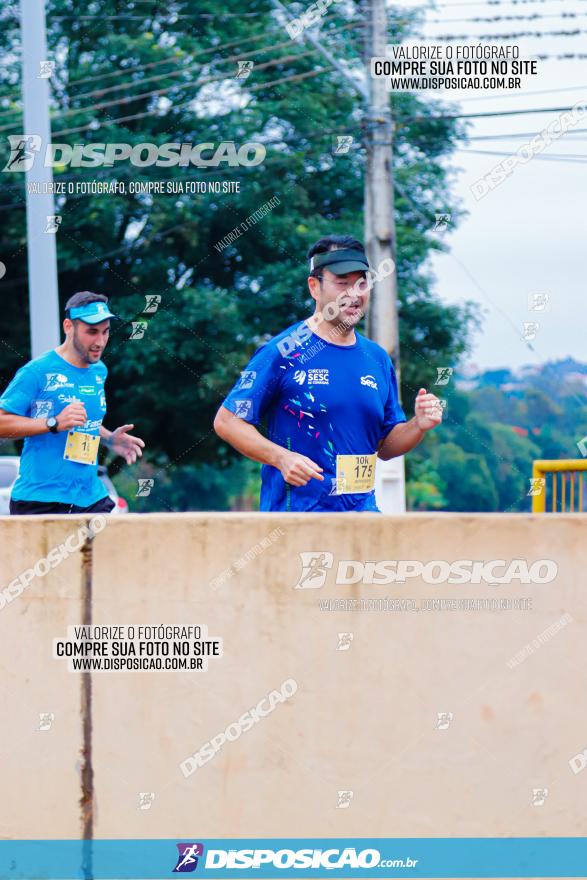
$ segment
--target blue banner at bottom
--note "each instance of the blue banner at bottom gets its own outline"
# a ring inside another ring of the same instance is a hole
[[[184,874],[208,878],[313,878],[504,878],[587,877],[587,837],[551,838],[327,838],[200,839],[196,837],[173,840],[60,840],[0,841],[0,879],[5,880],[71,880],[157,880]]]

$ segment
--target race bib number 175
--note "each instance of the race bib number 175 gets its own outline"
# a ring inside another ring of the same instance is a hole
[[[336,464],[336,494],[357,494],[369,492],[374,488],[376,453],[369,455],[337,455]]]

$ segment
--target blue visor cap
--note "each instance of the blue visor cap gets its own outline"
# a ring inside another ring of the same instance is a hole
[[[67,315],[71,320],[78,319],[86,323],[93,325],[108,319],[118,317],[109,310],[108,306],[105,302],[97,301],[79,307],[73,308],[68,310]]]

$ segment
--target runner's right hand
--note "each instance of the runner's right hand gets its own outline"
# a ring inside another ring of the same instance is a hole
[[[309,458],[301,454],[295,452],[284,450],[278,465],[280,471],[285,481],[294,486],[304,486],[313,478],[323,482],[324,478],[321,474],[323,469]]]
[[[57,429],[59,432],[71,430],[71,428],[83,426],[87,420],[87,415],[84,405],[80,402],[69,403],[56,417],[57,423]]]

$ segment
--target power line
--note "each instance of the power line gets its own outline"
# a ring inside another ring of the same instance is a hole
[[[72,97],[77,100],[79,98],[87,98],[101,95],[109,92],[132,88],[155,79],[174,77],[179,76],[196,67],[201,68],[203,64],[197,64],[193,65],[187,65],[182,69],[163,74],[157,73],[152,76],[145,77],[135,81],[118,84],[101,89],[96,89],[89,92],[83,92]],[[292,45],[292,40],[288,39],[278,43],[219,59],[215,59],[216,63],[227,63],[248,58],[252,55],[259,55]],[[346,25],[340,28],[330,31],[328,35],[331,36],[346,30],[354,25]],[[211,50],[205,50],[207,53],[211,51],[218,51],[219,47],[215,47]]]
[[[546,15],[535,13],[528,15],[502,16],[462,18],[446,19],[428,19],[426,24],[440,24],[464,22],[477,23],[490,23],[502,21],[541,20],[550,19],[586,17],[587,13],[573,13],[563,12],[558,14]]]
[[[52,118],[62,118],[91,110],[100,109],[120,103],[129,103],[136,100],[161,94],[174,88],[183,88],[193,84],[189,83],[179,83],[168,87],[120,99],[116,101],[93,105],[89,107],[73,108],[67,111],[57,111]],[[133,88],[151,80],[176,76],[180,76],[193,69],[202,65],[195,64],[187,66],[180,70],[143,78],[132,82],[127,82],[101,89],[70,96],[75,100],[103,94],[112,91]],[[217,60],[221,64],[232,62],[247,58],[256,53],[261,54],[292,45],[292,41],[288,39],[270,46],[265,46],[257,50],[252,50]],[[303,52],[296,55],[285,56],[280,59],[275,59],[263,65],[256,65],[256,69],[259,70],[270,65],[288,61],[303,56]],[[357,28],[356,24],[349,24],[327,32],[329,37],[352,28]],[[19,107],[14,109],[0,112],[0,119],[10,115],[23,113]],[[221,48],[232,44],[225,43],[206,50],[193,56],[216,52]],[[196,87],[213,79],[195,83]],[[117,71],[116,75],[121,75],[124,71]],[[244,41],[235,41],[240,45]],[[216,77],[220,80],[227,77]],[[266,38],[266,33],[260,38]],[[104,76],[111,76],[115,74],[107,74]],[[155,65],[163,62],[154,62]],[[0,130],[6,130],[6,126]],[[1,96],[6,98],[11,96]]]
[[[178,63],[184,60],[183,58],[166,58],[141,66],[134,67],[74,80],[70,81],[66,84],[68,88],[73,85],[77,85],[83,82],[101,80],[115,76],[131,75],[137,72],[163,64],[169,64]],[[219,51],[220,49],[230,47],[254,40],[266,39],[267,33],[249,39],[233,41],[215,46],[197,53],[193,53],[190,57],[193,58]],[[18,95],[3,95],[2,99],[20,100],[20,94]],[[21,109],[5,110],[3,115],[17,113],[22,113]],[[140,84],[148,79],[145,78],[127,86],[123,83],[119,88],[130,87],[130,85]],[[81,93],[70,97],[75,99],[92,94],[93,93]],[[169,73],[162,76],[169,76],[177,74]]]
[[[517,139],[526,138],[530,139],[537,136],[543,132],[539,131],[537,132],[525,132],[501,134],[489,135],[468,135],[467,139],[471,141],[473,140],[477,141],[480,140],[485,141],[490,140]],[[564,136],[571,135],[582,134],[587,133],[587,129],[577,129],[569,130],[564,133]],[[576,140],[582,140],[580,138]]]
[[[468,7],[476,5],[481,6],[489,6],[512,5],[532,3],[557,2],[567,2],[567,0],[471,0],[471,2],[455,3],[437,3],[434,5],[440,9],[451,7]],[[587,2],[587,0],[575,0],[575,2]]]
[[[573,109],[572,107],[560,107],[556,108],[544,108],[509,111],[496,111],[487,113],[465,114],[451,114],[423,116],[407,116],[402,118],[401,122],[412,121],[429,121],[441,119],[460,119],[529,114],[534,113],[561,112]],[[56,132],[52,135],[56,137],[76,133],[90,129],[94,130],[112,124],[130,121],[155,115],[158,111],[152,110],[124,117],[118,117],[101,122],[96,120],[83,126],[77,127]],[[280,83],[292,80],[303,79],[315,75],[319,75],[333,68],[327,68],[316,71],[314,75],[311,71],[302,75],[293,76],[280,80],[248,87],[251,91],[273,86],[276,82]],[[169,108],[171,112],[188,106],[196,99],[192,98],[191,100]]]
[[[577,60],[575,59],[583,60],[587,59],[587,53],[561,53],[559,54],[534,54],[533,58],[537,60]]]
[[[411,116],[403,117],[402,121],[409,120],[426,121],[440,119],[462,119],[483,118],[522,115],[540,113],[564,112],[576,109],[570,105],[566,107],[536,108],[521,109],[508,111],[495,111],[475,113],[455,114],[438,114],[427,116]]]
[[[129,20],[148,21],[154,18],[163,20],[167,17],[174,19],[170,22],[165,22],[166,24],[173,23],[177,20],[199,18],[205,18],[221,20],[225,18],[261,16],[267,14],[262,12],[242,13],[193,13],[189,14],[168,12],[168,14],[159,10],[153,10],[152,12],[141,15],[125,14],[106,15],[92,14],[50,15],[50,21],[73,20]],[[15,14],[4,17],[4,21],[13,20],[20,20],[20,16]]]
[[[174,89],[198,88],[212,82],[222,81],[232,77],[222,75],[205,77],[194,82],[178,83],[158,89],[92,105],[88,107],[74,108],[70,110],[57,113],[54,118],[61,119],[110,107],[129,103],[151,97],[162,95]],[[259,65],[255,65],[255,71],[263,70],[281,63],[287,63],[309,55],[315,54],[316,50],[308,50],[304,52],[283,56],[282,58],[274,59]]]
[[[437,119],[456,119],[479,118],[539,113],[564,112],[574,108],[564,107],[521,109],[508,111],[497,111],[463,114],[438,114],[427,116],[419,116],[405,117],[403,121],[408,120],[426,121]],[[156,115],[159,112],[155,109],[123,117],[117,117],[102,123],[95,120],[85,125],[53,133],[56,137],[102,127],[103,125],[116,124]],[[277,83],[280,84],[287,81],[307,78],[308,74],[299,77],[294,75],[264,84],[248,85],[247,90],[253,91],[263,88],[268,88]],[[74,111],[82,113],[119,103],[129,103],[129,98],[115,102],[84,108]],[[202,80],[195,85],[204,85],[214,81],[222,81],[227,77],[210,77]],[[187,106],[195,100],[193,97],[190,101],[169,107],[170,112]],[[269,67],[282,62],[284,59],[275,59],[262,65],[258,69]],[[162,93],[160,89],[143,95],[143,97]],[[312,54],[317,50],[309,50],[305,53],[300,53],[296,57]],[[326,72],[329,68],[317,70],[316,75]],[[11,125],[0,127],[0,132],[9,129]],[[73,111],[69,111],[66,115],[72,115]],[[133,98],[138,99],[140,95]]]
[[[263,12],[256,12],[254,13],[225,13],[233,17],[241,17],[241,15],[253,15],[258,16],[267,14]],[[144,3],[151,3],[155,0],[133,0],[133,4]],[[202,13],[202,15],[206,15],[212,17],[221,17],[224,13],[217,14],[213,13]]]
[[[571,86],[540,90],[526,90],[517,93],[513,92],[504,92],[496,91],[495,94],[476,97],[471,96],[463,98],[459,98],[459,103],[470,101],[482,101],[504,99],[517,99],[531,95],[539,95],[581,90],[587,90],[587,85],[581,85],[579,86]]]
[[[261,90],[288,82],[300,81],[304,79],[310,78],[335,69],[336,68],[331,67],[327,68],[320,68],[315,71],[311,71],[304,73],[286,77],[281,79],[275,80],[269,83],[262,83],[253,85],[249,87],[251,91]]]
[[[63,136],[69,134],[78,133],[90,129],[95,130],[113,124],[131,121],[156,115],[159,111],[155,110],[130,115],[125,117],[118,117],[101,122],[96,119],[85,125],[56,132],[52,135],[55,137]],[[304,74],[291,76],[279,80],[247,87],[249,91],[253,91],[263,88],[269,88],[276,84],[280,84],[290,81],[297,81],[324,73],[331,69],[331,67],[308,72]],[[170,112],[190,106],[194,102],[195,98],[191,98],[189,101],[180,103],[169,108]]]
[[[549,154],[545,155],[536,155],[532,157],[532,162],[536,159],[546,161],[552,161],[565,162],[573,164],[587,164],[587,155],[577,154]],[[514,156],[515,153],[496,151],[469,149],[461,147],[456,147],[457,151],[467,154],[486,155],[508,157]]]
[[[432,37],[424,37],[423,41],[449,42],[458,41],[470,41],[471,39],[487,41],[498,40],[507,40],[524,37],[536,38],[549,37],[575,37],[587,33],[585,29],[577,28],[571,31],[526,31],[514,32],[507,34],[462,34],[458,35],[448,34],[435,35]]]
[[[178,63],[184,59],[178,56],[162,59],[142,65],[126,68],[108,73],[98,74],[86,77],[71,80],[67,83],[70,86],[92,81],[101,80],[115,76],[119,76],[127,74],[133,74],[143,70],[148,69],[167,63]],[[266,39],[267,35],[266,30],[262,34],[223,43],[195,53],[190,53],[188,57],[194,58],[211,53],[216,52],[224,48],[231,48],[235,46],[239,46],[245,43]]]
[[[69,80],[68,85],[70,86],[82,83],[104,79],[109,77],[135,73],[167,63],[174,63],[182,61],[182,57],[176,56],[132,67],[123,68],[109,73],[97,74],[91,76]],[[270,32],[279,33],[284,28],[265,28],[262,33],[218,44],[195,53],[185,53],[187,58],[194,58],[236,46],[241,46],[245,43],[254,42],[265,39]],[[324,37],[328,37],[332,34],[354,27],[361,27],[365,25],[360,21],[355,21],[344,25],[336,29],[325,30],[320,33]]]
[[[550,54],[540,55],[542,54],[537,54],[533,57],[539,60],[551,60],[549,59],[564,60],[579,59],[583,60],[587,59],[587,53],[563,53],[556,55]]]
[[[132,103],[136,101],[162,95],[174,89],[185,89],[190,87],[199,88],[210,83],[224,81],[231,79],[237,81],[235,77],[228,77],[224,75],[204,77],[193,83],[178,83],[159,89],[114,100],[91,105],[87,107],[76,108],[55,114],[51,119],[59,121],[68,117],[92,113],[110,107]],[[317,49],[312,49],[302,52],[272,60],[254,67],[257,71],[266,69],[284,63],[295,61],[301,58],[316,54]],[[0,132],[14,130],[15,121],[0,127]],[[95,124],[91,122],[87,126],[69,131],[69,133],[82,130]],[[193,97],[186,103],[190,104],[197,98]],[[254,90],[252,85],[246,86],[249,91]],[[113,122],[121,121],[123,117],[117,117]],[[176,106],[187,106],[184,103]]]

